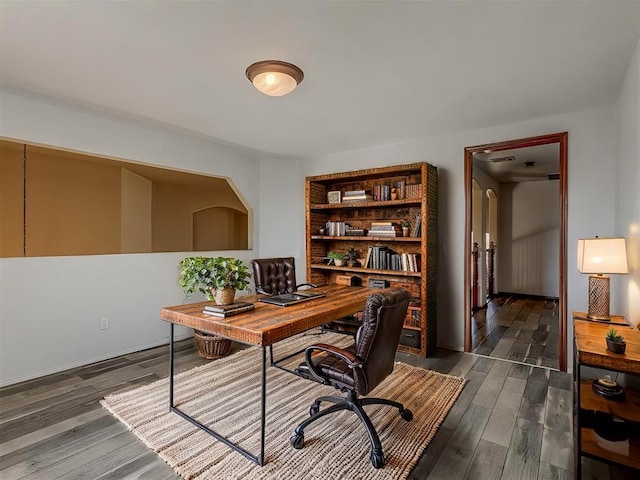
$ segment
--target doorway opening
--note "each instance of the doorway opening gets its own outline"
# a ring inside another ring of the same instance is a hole
[[[479,332],[478,318],[499,313],[492,326],[501,326],[493,335],[494,348],[508,329],[508,335],[495,356],[567,371],[566,280],[567,184],[567,132],[540,136],[474,146],[465,148],[465,336],[465,350],[470,353],[491,326],[485,317],[485,332]]]

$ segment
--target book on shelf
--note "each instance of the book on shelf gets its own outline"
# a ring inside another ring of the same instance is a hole
[[[345,236],[366,236],[367,232],[367,230],[363,229],[350,228],[345,231]]]
[[[355,203],[360,202],[371,201],[373,200],[373,196],[369,194],[363,194],[363,195],[343,197],[343,203]]]
[[[415,216],[412,223],[410,234],[411,237],[420,237],[421,235],[421,214],[419,213],[415,215]]]
[[[389,237],[391,238],[402,237],[402,233],[394,230],[369,230],[367,234],[367,236],[372,237]]]
[[[361,196],[366,194],[366,191],[364,190],[352,190],[350,191],[345,191],[343,197],[343,198],[355,196]]]
[[[384,228],[393,227],[394,225],[394,223],[390,221],[386,221],[384,222],[371,222],[371,228],[376,227]]]
[[[402,237],[402,230],[400,226],[392,222],[372,222],[369,230],[367,235],[370,236],[398,237]]]
[[[219,317],[226,317],[253,310],[255,309],[255,305],[253,303],[245,302],[236,302],[229,305],[205,305],[202,313]]]

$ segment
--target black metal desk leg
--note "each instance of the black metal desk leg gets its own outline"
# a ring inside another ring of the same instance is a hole
[[[262,374],[261,397],[261,442],[260,465],[264,466],[265,442],[266,408],[266,366],[267,362],[266,351],[266,347],[262,346]]]
[[[169,363],[170,367],[169,378],[170,387],[169,392],[169,402],[170,410],[174,405],[174,324],[170,322],[170,330],[169,353],[170,358]]]
[[[224,436],[212,430],[178,408],[174,404],[174,358],[175,354],[174,343],[174,324],[170,322],[169,365],[170,363],[169,380],[169,410],[175,413],[193,425],[204,431],[229,447],[238,452],[258,465],[263,466],[265,461],[266,411],[266,370],[267,362],[266,347],[262,347],[262,369],[261,392],[261,427],[260,431],[261,439],[261,446],[259,456],[253,454],[241,447]]]

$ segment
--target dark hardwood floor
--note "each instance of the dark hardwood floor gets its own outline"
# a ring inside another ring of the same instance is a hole
[[[477,354],[556,369],[559,369],[559,343],[558,306],[557,299],[520,296],[505,294],[494,297],[485,307],[475,312],[472,318],[472,351]]]
[[[429,359],[398,353],[397,360],[465,378],[467,383],[460,397],[411,474],[410,479],[471,479],[540,480],[572,478],[571,383],[569,375],[543,368],[448,350],[439,350]],[[151,382],[167,375],[168,347],[158,347],[10,386],[0,389],[0,478],[5,479],[178,479],[173,471],[98,403],[105,395]],[[194,349],[191,341],[183,341],[177,345],[177,370],[182,371],[205,362]],[[587,459],[585,479],[635,478],[611,471],[610,467]],[[238,462],[248,461],[239,455]]]

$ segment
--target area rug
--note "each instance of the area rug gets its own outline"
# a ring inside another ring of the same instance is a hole
[[[268,366],[265,465],[260,467],[168,410],[168,378],[126,392],[108,396],[100,403],[185,479],[403,479],[407,477],[464,387],[464,379],[442,374],[396,362],[393,373],[369,395],[398,400],[413,412],[414,418],[410,423],[401,418],[397,410],[388,406],[368,406],[367,410],[382,442],[386,463],[384,469],[376,469],[371,465],[369,437],[354,412],[342,412],[328,416],[305,429],[305,446],[299,451],[290,446],[289,439],[296,426],[309,415],[309,407],[318,396],[340,394],[335,389],[302,379],[279,369]],[[260,450],[260,407],[261,353],[259,348],[250,348],[176,375],[174,399],[179,408],[246,449],[257,454]],[[281,358],[319,339],[302,335],[280,343],[274,349],[276,357]],[[327,333],[320,337],[322,342],[338,344],[350,341],[347,336]],[[302,358],[294,358],[288,364],[297,365]]]

